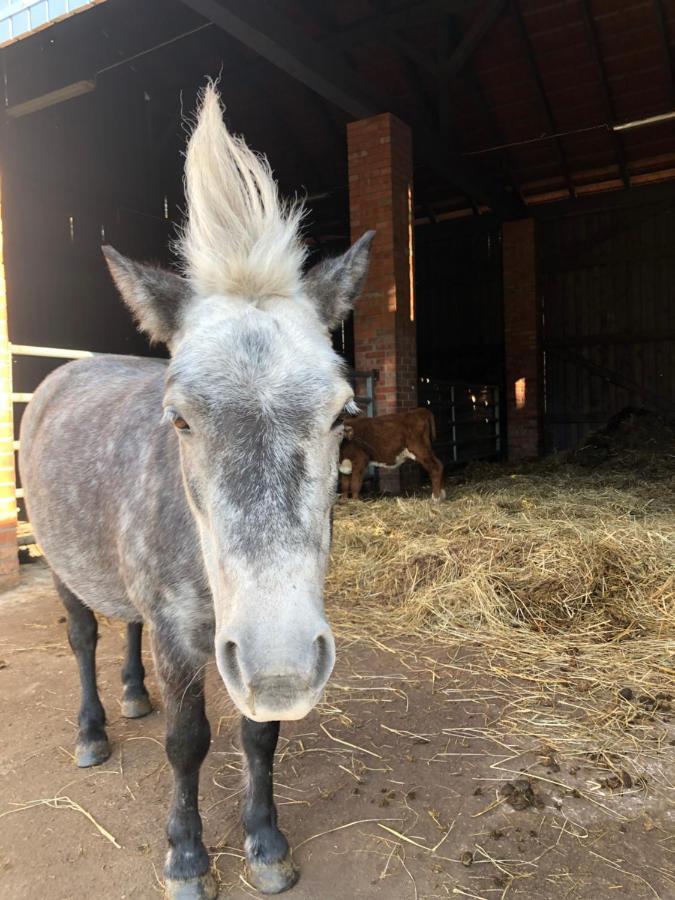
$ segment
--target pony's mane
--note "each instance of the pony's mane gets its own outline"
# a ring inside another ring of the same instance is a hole
[[[299,289],[306,252],[300,237],[300,225],[303,214],[302,203],[282,201],[267,159],[252,152],[242,138],[230,134],[224,122],[220,98],[212,83],[203,90],[197,121],[187,145],[185,168],[185,186],[187,201],[187,219],[177,244],[186,274],[198,295],[228,294],[246,297],[254,301],[260,297],[275,295],[287,297],[295,294]]]

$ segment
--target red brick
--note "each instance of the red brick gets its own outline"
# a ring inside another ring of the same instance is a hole
[[[531,219],[505,223],[503,227],[503,260],[504,318],[508,453],[510,460],[538,456],[542,448],[543,382],[541,338],[541,310],[537,264],[536,229],[535,222]],[[516,385],[524,379],[525,394],[520,396],[520,403],[516,404]]]
[[[370,227],[377,230],[368,281],[356,310],[354,323],[356,367],[360,369],[379,368],[380,376],[375,388],[376,409],[380,414],[415,405],[416,375],[414,370],[416,358],[416,337],[414,324],[407,321],[410,305],[408,263],[408,187],[412,182],[412,147],[409,127],[387,113],[348,124],[348,145],[351,227],[354,240]]]

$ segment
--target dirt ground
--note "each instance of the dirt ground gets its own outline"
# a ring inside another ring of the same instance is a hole
[[[496,697],[484,676],[472,675],[470,657],[455,667],[445,651],[423,648],[406,664],[404,655],[338,641],[338,663],[323,705],[303,721],[284,725],[275,767],[280,821],[303,873],[291,896],[296,900],[429,900],[454,896],[476,898],[589,898],[675,898],[675,817],[672,788],[675,760],[642,784],[614,785],[592,764],[570,766],[547,748],[486,740],[483,726],[505,714],[503,695]],[[0,897],[12,900],[79,900],[159,897],[164,849],[164,824],[171,781],[162,746],[163,717],[153,674],[147,681],[157,711],[144,720],[128,721],[119,717],[122,626],[102,620],[98,657],[99,686],[108,717],[113,754],[105,766],[78,771],[72,760],[78,699],[77,669],[67,644],[63,614],[44,564],[22,566],[22,585],[0,598]],[[241,780],[236,716],[213,669],[209,674],[209,714],[213,732],[212,749],[202,770],[201,802],[205,839],[221,882],[221,897],[257,896],[244,881],[237,810]]]

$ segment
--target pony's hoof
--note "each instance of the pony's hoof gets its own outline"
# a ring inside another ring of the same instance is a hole
[[[107,738],[86,742],[78,742],[75,750],[76,766],[83,768],[90,767],[99,765],[105,762],[111,755],[111,749]]]
[[[218,884],[210,871],[204,875],[188,880],[165,879],[165,897],[169,900],[215,900],[218,895]]]
[[[145,716],[152,712],[152,705],[149,696],[146,694],[135,697],[127,698],[123,698],[121,702],[121,713],[124,718],[133,719],[140,718]]]
[[[290,889],[295,885],[299,877],[299,871],[295,866],[289,853],[283,860],[270,864],[265,864],[257,861],[253,862],[247,860],[247,873],[250,884],[263,894],[278,894]]]

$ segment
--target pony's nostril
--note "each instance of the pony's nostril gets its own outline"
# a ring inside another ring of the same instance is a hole
[[[315,641],[317,660],[317,668],[321,669],[325,665],[325,661],[328,651],[327,643],[325,637],[321,635]]]
[[[315,658],[314,687],[322,686],[327,680],[333,667],[334,659],[333,641],[324,635],[319,635],[315,640]]]
[[[223,675],[233,684],[243,689],[243,678],[237,655],[238,650],[237,645],[234,641],[229,640],[224,643],[222,655]]]

